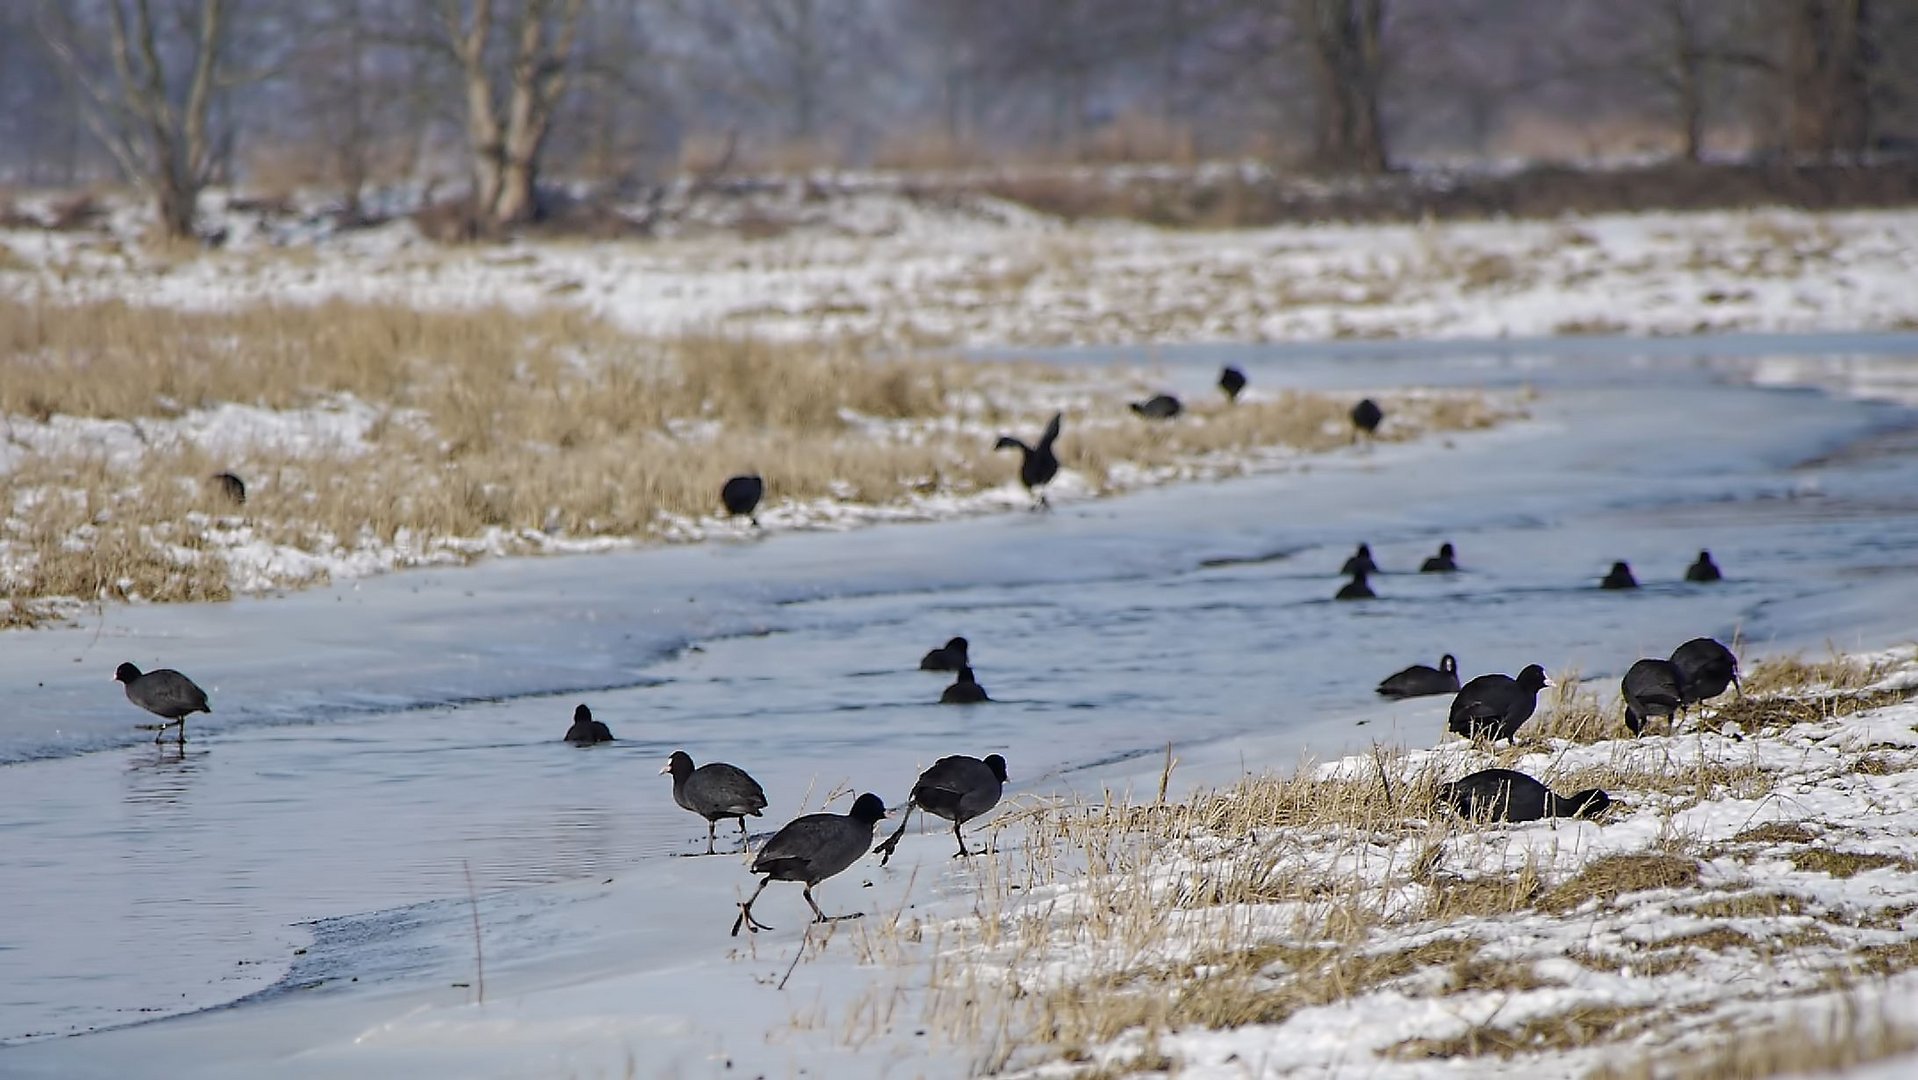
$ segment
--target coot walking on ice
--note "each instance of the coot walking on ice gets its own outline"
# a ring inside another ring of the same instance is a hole
[[[735,937],[743,926],[753,932],[772,928],[753,919],[750,909],[765,887],[775,880],[803,882],[803,894],[819,923],[858,918],[861,912],[829,917],[818,906],[811,893],[812,887],[852,866],[871,846],[876,823],[888,815],[880,797],[868,792],[858,797],[848,814],[815,813],[796,818],[777,832],[760,850],[751,866],[751,873],[766,875],[750,898],[739,905],[741,911],[731,930]]]
[[[205,692],[186,676],[172,669],[160,669],[144,673],[132,663],[121,663],[116,670],[114,678],[125,685],[125,694],[131,702],[164,720],[162,724],[141,725],[141,729],[158,731],[154,742],[161,742],[167,728],[178,726],[178,742],[183,745],[185,718],[195,712],[211,712]]]
[[[992,809],[1000,799],[1007,778],[1006,763],[1001,755],[992,754],[983,759],[960,755],[941,758],[921,774],[913,787],[898,829],[873,852],[883,855],[881,866],[888,861],[905,829],[913,806],[953,822],[953,831],[960,848],[954,857],[966,857],[972,854],[964,844],[960,826]]]
[[[738,822],[743,843],[747,835],[744,816],[760,816],[768,801],[759,783],[742,770],[730,764],[714,762],[695,768],[689,754],[676,750],[660,773],[673,776],[673,798],[678,805],[705,818],[709,825],[709,844],[707,854],[715,854],[716,824],[719,819],[732,818]]]

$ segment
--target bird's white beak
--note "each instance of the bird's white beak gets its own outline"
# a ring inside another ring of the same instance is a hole
[[[669,774],[672,770],[670,763],[659,770],[659,775],[664,775]]]
[[[1558,684],[1547,675],[1542,688],[1555,688]]]

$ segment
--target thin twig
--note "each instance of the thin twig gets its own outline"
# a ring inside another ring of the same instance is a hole
[[[783,990],[792,973],[810,941],[810,937],[813,924],[808,924],[801,941],[795,952],[792,962],[777,985],[775,989]]]
[[[466,860],[462,860],[463,869],[468,887],[476,962],[476,981],[477,1004],[484,1005],[484,967],[480,925],[476,894],[469,864]]]

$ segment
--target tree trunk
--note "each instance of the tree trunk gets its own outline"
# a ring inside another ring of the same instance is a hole
[[[454,4],[443,9],[443,20],[464,77],[473,185],[473,212],[480,221],[495,227],[525,223],[538,216],[537,187],[539,158],[565,85],[565,76],[583,0],[523,0],[504,91],[506,116],[502,119],[487,50],[494,23],[492,0],[475,0],[470,20],[461,19]],[[549,45],[546,39],[546,16],[556,2],[560,7],[557,28]]]
[[[1787,104],[1784,148],[1795,157],[1821,160],[1862,154],[1868,147],[1870,111],[1866,67],[1869,54],[1867,0],[1789,0],[1786,76]]]
[[[1317,84],[1317,112],[1314,143],[1316,163],[1329,171],[1368,174],[1384,173],[1388,165],[1380,104],[1383,80],[1382,34],[1385,0],[1295,0],[1296,19],[1312,55]]]

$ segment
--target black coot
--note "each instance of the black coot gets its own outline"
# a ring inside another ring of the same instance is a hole
[[[1373,559],[1368,543],[1360,543],[1353,554],[1342,565],[1340,573],[1347,576],[1378,573],[1379,569]]]
[[[1421,573],[1432,573],[1455,572],[1458,568],[1455,559],[1455,550],[1453,544],[1449,542],[1443,542],[1436,555],[1425,559],[1420,568]]]
[[[1367,573],[1361,569],[1336,593],[1335,599],[1343,601],[1358,600],[1377,598],[1367,581]]]
[[[1438,787],[1438,799],[1463,817],[1470,819],[1516,822],[1534,821],[1546,817],[1596,817],[1610,806],[1611,798],[1602,789],[1586,789],[1567,796],[1558,796],[1538,780],[1513,770],[1492,767]]]
[[[132,663],[121,663],[116,670],[114,678],[125,685],[125,694],[131,702],[164,720],[162,724],[141,725],[141,729],[157,731],[155,743],[162,741],[166,729],[178,725],[178,742],[184,745],[185,717],[195,712],[212,712],[205,692],[186,676],[172,669],[161,669],[144,673]]]
[[[1713,560],[1708,550],[1701,550],[1695,562],[1689,566],[1685,574],[1685,580],[1689,582],[1716,582],[1722,580],[1722,573]]]
[[[1628,670],[1621,681],[1621,695],[1625,702],[1625,723],[1631,734],[1638,735],[1651,718],[1671,719],[1683,706],[1682,678],[1677,666],[1667,660],[1647,658],[1637,660]]]
[[[1366,398],[1354,405],[1349,415],[1355,428],[1355,439],[1361,433],[1367,436],[1374,435],[1384,417],[1384,413],[1380,406],[1370,398]]]
[[[1678,671],[1684,704],[1688,706],[1711,699],[1723,693],[1728,685],[1738,686],[1740,694],[1737,659],[1727,647],[1711,638],[1701,637],[1685,642],[1671,653],[1670,661]]]
[[[757,528],[756,508],[763,496],[764,486],[762,478],[757,475],[742,475],[729,478],[722,487],[721,500],[730,516],[745,516]]]
[[[944,704],[969,704],[986,702],[990,700],[985,690],[976,680],[973,670],[968,666],[963,666],[958,670],[957,680],[943,691],[940,702]]]
[[[1456,692],[1460,689],[1456,658],[1450,654],[1444,654],[1437,669],[1421,664],[1415,664],[1388,677],[1379,684],[1376,691],[1379,695],[1394,699],[1401,699]]]
[[[919,668],[926,671],[957,671],[969,665],[969,643],[965,637],[954,637],[941,647],[930,650],[922,659]]]
[[[1000,799],[1007,778],[1006,764],[1002,756],[993,754],[982,759],[959,755],[941,758],[921,774],[913,787],[898,829],[873,852],[882,854],[882,866],[888,861],[905,829],[913,806],[953,822],[953,832],[960,848],[954,857],[966,857],[972,854],[964,844],[960,826],[992,809]]]
[[[1638,585],[1628,564],[1623,561],[1617,561],[1612,566],[1609,572],[1601,581],[1599,588],[1607,590],[1623,590],[1636,589]]]
[[[829,917],[818,906],[811,893],[812,886],[851,867],[871,846],[876,823],[888,815],[882,800],[869,792],[858,797],[847,815],[820,813],[801,816],[780,829],[758,852],[750,872],[766,875],[748,900],[740,904],[740,913],[731,931],[735,937],[743,926],[753,932],[772,928],[752,918],[751,907],[765,887],[775,880],[804,882],[803,895],[820,923],[860,917],[860,913]]]
[[[1236,367],[1228,365],[1223,368],[1217,384],[1226,395],[1230,403],[1235,403],[1247,384],[1247,379],[1244,373]]]
[[[572,723],[563,740],[578,746],[585,746],[603,742],[616,741],[606,724],[594,718],[588,706],[580,703],[576,708]]]
[[[1552,685],[1541,666],[1534,664],[1524,668],[1516,679],[1502,674],[1481,675],[1464,684],[1449,707],[1448,728],[1452,732],[1469,738],[1495,740],[1502,738],[1515,743],[1515,733],[1534,713],[1538,691]]]
[[[709,844],[707,854],[715,854],[716,824],[719,819],[732,818],[738,822],[743,843],[746,837],[745,816],[759,816],[768,803],[761,785],[742,770],[730,764],[713,762],[695,768],[689,754],[676,750],[660,773],[673,775],[673,799],[680,806],[705,818],[709,824]]]
[[[1059,413],[1051,419],[1036,446],[1029,446],[1012,436],[1002,436],[995,445],[995,450],[1016,449],[1022,452],[1020,480],[1029,492],[1035,496],[1038,505],[1048,505],[1045,495],[1039,490],[1052,481],[1058,472],[1060,462],[1053,451],[1053,445],[1060,433],[1063,413]]]
[[[247,499],[245,482],[233,472],[221,472],[212,475],[211,479],[222,495],[237,505],[244,505]]]
[[[1184,410],[1179,398],[1166,394],[1159,394],[1143,402],[1132,403],[1130,407],[1136,414],[1149,419],[1170,419],[1179,415]]]

